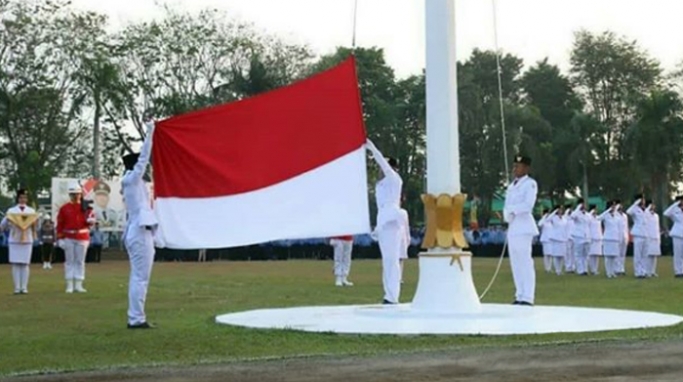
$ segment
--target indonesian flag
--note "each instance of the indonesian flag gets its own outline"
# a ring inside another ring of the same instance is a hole
[[[338,66],[292,85],[251,98],[167,119],[156,124],[153,149],[155,208],[160,224],[159,241],[169,248],[184,249],[233,247],[284,239],[313,238],[365,233],[370,231],[366,175],[365,133],[354,59],[350,58]]]

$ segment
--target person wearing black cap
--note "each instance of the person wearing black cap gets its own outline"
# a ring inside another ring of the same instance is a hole
[[[519,155],[514,158],[513,173],[515,178],[507,188],[504,207],[504,219],[508,224],[507,236],[510,262],[516,291],[514,305],[520,305],[533,306],[535,297],[535,271],[532,256],[532,243],[533,237],[540,234],[532,213],[536,202],[537,192],[537,182],[528,175],[531,163],[531,159],[525,156]]]
[[[571,218],[571,214],[573,210],[571,203],[564,206],[564,218],[566,222],[565,226],[567,238],[567,246],[565,254],[565,260],[564,264],[566,273],[574,273],[576,269],[576,265],[574,253],[574,242],[571,234],[574,228],[574,223]]]
[[[658,214],[656,211],[656,206],[652,200],[648,200],[646,203],[647,208],[646,211],[648,230],[648,248],[647,255],[645,258],[645,268],[646,277],[658,277],[656,270],[657,266],[657,261],[661,254],[661,242],[660,219]]]
[[[16,192],[16,201],[17,205],[9,209],[0,223],[0,227],[3,231],[8,229],[10,230],[9,241],[9,261],[12,266],[12,273],[14,284],[14,294],[24,294],[28,293],[28,286],[31,258],[34,239],[37,237],[37,216],[34,209],[28,206],[28,194],[26,190],[21,189]],[[27,227],[23,222],[31,224]],[[29,222],[33,219],[33,223]]]
[[[552,270],[552,247],[550,241],[550,236],[552,227],[550,220],[551,216],[551,212],[547,207],[543,211],[541,219],[538,222],[538,226],[541,232],[540,235],[539,240],[542,246],[543,260],[545,272],[549,274]]]
[[[398,173],[396,161],[392,158],[386,159],[369,138],[366,143],[366,148],[372,153],[372,157],[379,166],[384,177],[376,183],[375,194],[378,209],[376,229],[382,259],[383,281],[384,293],[383,304],[398,304],[400,295],[401,279],[400,254],[405,231],[402,222],[404,217],[400,207],[403,181]]]
[[[618,270],[617,265],[617,260],[620,255],[621,245],[624,236],[623,232],[621,215],[618,210],[616,201],[612,201],[608,203],[607,208],[598,218],[602,223],[604,227],[603,238],[603,253],[604,257],[606,274],[608,278],[616,278]]]
[[[587,269],[587,265],[591,239],[590,232],[590,216],[586,211],[584,199],[578,199],[575,207],[571,214],[571,218],[573,222],[571,235],[573,242],[575,267],[577,275],[585,276],[588,274]]]
[[[623,276],[626,274],[625,271],[626,255],[630,239],[629,222],[628,215],[623,211],[623,207],[620,200],[618,199],[613,202],[616,204],[616,211],[620,219],[620,228],[622,233],[620,242],[619,247],[619,254],[615,262],[615,271],[617,276]]]
[[[674,223],[669,232],[669,236],[672,238],[673,246],[673,262],[674,274],[676,278],[683,278],[683,196],[678,196],[672,204],[662,213]]]
[[[589,214],[588,214],[590,221],[589,225],[590,233],[590,242],[588,256],[588,272],[593,275],[599,275],[599,269],[600,259],[603,255],[603,235],[602,224],[597,215],[597,206],[592,203],[589,207]]]
[[[150,203],[148,191],[143,178],[151,157],[154,126],[152,120],[145,123],[147,130],[147,134],[139,154],[128,154],[122,158],[126,170],[122,179],[122,191],[128,217],[123,236],[123,240],[130,259],[131,270],[129,284],[128,329],[148,329],[154,327],[147,322],[145,311],[146,296],[153,265],[155,251],[154,246],[154,232],[158,224]]]
[[[632,217],[634,223],[631,232],[633,239],[634,256],[633,260],[634,266],[634,273],[636,278],[645,278],[647,273],[645,263],[648,250],[648,232],[647,217],[645,209],[645,200],[642,195],[636,195],[634,204],[626,210],[628,215]]]

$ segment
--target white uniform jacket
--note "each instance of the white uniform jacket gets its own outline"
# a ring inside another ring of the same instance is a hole
[[[509,224],[508,231],[508,236],[517,236],[526,235],[535,236],[539,234],[538,228],[532,213],[536,202],[537,192],[537,182],[527,175],[517,179],[509,185],[507,189],[504,207],[504,220]]]

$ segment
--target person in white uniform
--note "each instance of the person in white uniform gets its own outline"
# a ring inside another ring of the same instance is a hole
[[[646,204],[648,205],[646,212],[648,228],[648,250],[645,264],[646,268],[646,277],[658,277],[656,270],[657,268],[657,261],[661,254],[661,242],[660,219],[657,213],[655,204],[649,199]]]
[[[566,226],[567,224],[567,220],[564,216],[564,208],[558,205],[550,215],[550,236],[551,254],[555,271],[558,276],[563,274],[564,261],[567,249],[568,233]]]
[[[9,229],[9,263],[11,264],[14,287],[14,294],[27,294],[30,271],[30,266],[33,244],[34,240],[37,236],[37,220],[25,230],[21,228],[10,220],[9,215],[35,215],[35,210],[27,206],[28,200],[28,194],[26,190],[21,189],[16,192],[16,199],[17,205],[9,209],[0,223],[0,228],[4,231]]]
[[[375,231],[379,242],[382,259],[383,280],[384,292],[383,304],[399,304],[401,281],[400,259],[401,244],[403,240],[402,215],[400,205],[403,182],[397,170],[397,162],[392,158],[386,159],[371,141],[367,140],[366,147],[371,153],[374,160],[380,168],[384,177],[376,183],[375,194],[378,211]]]
[[[508,186],[506,193],[504,208],[504,219],[508,224],[507,236],[510,261],[516,291],[514,305],[520,305],[533,306],[535,298],[535,270],[532,255],[532,243],[534,236],[538,235],[539,231],[532,213],[536,202],[538,189],[536,181],[529,176],[531,161],[529,157],[519,155],[514,158],[513,173],[515,178]]]
[[[145,124],[147,129],[147,134],[139,154],[129,154],[123,157],[124,164],[126,171],[122,179],[122,192],[126,204],[127,222],[123,236],[123,240],[130,259],[131,270],[129,284],[128,329],[148,329],[154,327],[148,323],[145,312],[145,305],[148,287],[153,265],[155,251],[154,246],[154,233],[157,227],[158,223],[150,203],[150,198],[143,177],[146,171],[151,155],[154,130],[154,123],[148,120]]]
[[[606,275],[609,278],[616,278],[618,269],[617,262],[621,252],[621,244],[623,240],[622,218],[621,214],[618,210],[618,204],[614,201],[608,203],[607,209],[602,214],[598,216],[598,220],[602,222],[604,228],[603,237],[603,251]]]
[[[603,255],[603,234],[601,221],[598,219],[597,212],[597,205],[589,205],[590,233],[591,241],[589,250],[588,267],[589,273],[593,275],[599,275],[599,260]]]
[[[544,209],[543,214],[541,218],[538,222],[538,226],[540,230],[540,236],[539,240],[542,246],[544,268],[546,273],[550,273],[552,270],[552,247],[550,239],[551,230],[552,228],[550,220],[552,216],[549,209]]]
[[[579,199],[575,208],[572,212],[570,217],[573,222],[573,226],[571,234],[574,250],[574,259],[576,266],[576,274],[583,276],[587,275],[587,263],[591,240],[590,231],[590,224],[591,218],[585,209],[585,205],[583,199]]]
[[[572,219],[571,220],[572,207],[570,204],[566,204],[564,209],[565,211],[564,219],[566,223],[565,225],[567,240],[567,245],[565,259],[565,271],[568,273],[574,273],[576,270],[576,266],[574,256],[574,243],[571,234],[574,228],[574,223]]]
[[[616,199],[615,202],[616,206],[616,210],[620,218],[620,228],[622,233],[620,242],[620,246],[619,255],[616,260],[616,274],[619,276],[626,276],[625,267],[626,261],[626,257],[628,246],[630,239],[629,222],[628,215],[623,211],[623,207],[620,200]]]
[[[645,201],[642,195],[637,195],[634,204],[629,207],[626,212],[632,218],[634,223],[631,232],[634,246],[633,251],[634,274],[636,278],[645,278],[647,273],[646,264],[645,264],[648,251],[648,217],[645,208]]]
[[[683,196],[678,196],[674,202],[662,213],[674,223],[669,232],[669,236],[672,238],[673,246],[673,262],[674,276],[677,278],[683,278]]]

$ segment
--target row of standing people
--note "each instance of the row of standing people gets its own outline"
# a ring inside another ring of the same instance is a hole
[[[619,200],[609,201],[606,211],[599,213],[595,205],[587,207],[581,199],[573,209],[569,206],[556,206],[552,212],[546,210],[538,224],[541,229],[540,241],[543,247],[545,270],[559,275],[564,272],[582,275],[599,274],[600,257],[604,257],[606,274],[609,279],[625,274],[625,260],[629,239],[632,238],[634,247],[634,275],[638,278],[657,277],[657,260],[661,253],[660,218],[652,201],[646,201],[640,194],[631,206],[624,211]],[[681,202],[679,198],[663,213],[673,220],[681,210]],[[674,262],[676,276],[683,274],[683,265],[680,260]],[[675,224],[672,234],[683,238],[683,226]],[[629,231],[629,215],[633,223]]]

